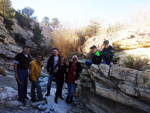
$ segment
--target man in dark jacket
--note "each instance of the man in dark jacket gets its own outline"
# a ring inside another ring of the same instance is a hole
[[[107,40],[105,40],[103,44],[104,44],[104,47],[101,52],[103,62],[103,64],[112,65],[113,65],[113,61],[114,53],[113,48],[110,44],[109,46],[109,41]]]
[[[102,59],[101,56],[100,52],[98,51],[96,46],[94,44],[91,48],[90,46],[91,51],[93,54],[93,56],[92,61],[86,60],[87,67],[88,66],[90,66],[92,64],[100,64]]]
[[[72,58],[72,63],[71,61],[68,65],[68,69],[69,67],[68,73],[66,77],[66,81],[68,86],[68,95],[66,101],[68,103],[72,103],[73,101],[73,94],[75,93],[76,87],[75,82],[79,77],[79,72],[81,72],[82,68],[80,63],[78,62],[78,58],[75,54]]]
[[[53,81],[55,67],[58,62],[58,61],[60,57],[60,55],[58,53],[58,49],[56,48],[53,49],[53,54],[49,59],[47,65],[47,72],[49,75],[47,87],[47,94],[46,92],[45,96],[49,96],[50,94],[52,79]]]

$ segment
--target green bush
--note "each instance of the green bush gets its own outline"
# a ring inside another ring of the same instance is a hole
[[[5,24],[7,29],[9,30],[13,30],[12,27],[14,24],[15,23],[11,20],[14,18],[15,12],[11,5],[12,5],[10,0],[0,0],[0,16],[4,17],[4,24]]]
[[[34,25],[33,34],[34,34],[32,40],[33,41],[39,46],[40,46],[43,41],[42,29],[40,27],[39,23],[35,23]]]
[[[12,36],[15,40],[17,44],[18,43],[20,46],[24,46],[26,44],[26,40],[21,34],[17,33],[13,33]]]
[[[27,29],[28,29],[30,25],[29,24],[28,18],[20,13],[16,11],[15,16],[15,17],[17,20],[19,25],[24,28]]]
[[[146,56],[136,56],[130,55],[128,56],[123,60],[125,67],[132,68],[137,70],[141,70],[142,67],[147,65],[149,61],[149,58]]]

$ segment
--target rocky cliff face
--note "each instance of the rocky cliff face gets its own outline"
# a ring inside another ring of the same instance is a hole
[[[3,25],[3,20],[1,16],[0,19],[1,17],[0,24],[0,67],[8,70],[13,70],[13,61],[12,63],[14,56],[18,53],[22,51],[22,50],[21,48],[17,46],[14,40],[10,35],[10,34],[6,29],[4,23]]]
[[[150,108],[149,104],[150,100],[150,88],[149,90],[150,84],[150,72],[149,70],[145,71],[140,71],[132,69],[120,67],[118,66],[114,66],[110,68],[108,65],[104,65],[102,64],[98,66],[93,64],[89,69],[83,69],[80,78],[81,79],[77,81],[77,83],[80,87],[79,88],[83,97],[86,98],[86,102],[84,98],[83,104],[84,103],[86,107],[90,109],[96,113],[102,112],[103,113],[108,113],[106,112],[113,113],[118,113],[116,112],[123,113],[139,113],[150,112]]]
[[[16,19],[13,19],[14,22],[13,31],[10,32],[13,34],[17,34],[15,33],[22,35],[26,40],[26,44],[32,46],[33,48],[37,48],[37,46],[32,40],[33,34],[32,30],[26,30],[21,27],[18,23]],[[42,43],[42,45],[47,46],[49,46],[49,43],[51,39],[51,29],[49,27],[45,26],[42,24],[40,24],[40,28],[41,26],[43,37],[44,35],[43,40],[46,42]],[[34,21],[32,24],[31,22],[32,28],[33,30]]]
[[[2,22],[4,21],[3,17],[0,17],[0,67],[10,71],[14,70],[13,69],[13,59],[18,52],[19,54],[22,50],[22,47],[20,47],[24,45],[20,45],[20,46],[16,43],[14,39],[15,38],[15,35],[13,34],[19,34],[19,36],[23,36],[20,38],[24,38],[26,40],[26,44],[32,47],[31,50],[32,51],[34,50],[35,51],[38,49],[36,48],[40,49],[37,46],[32,40],[33,35],[32,30],[27,30],[23,29],[20,25],[19,26],[16,19],[12,20],[14,21],[13,29],[10,34],[9,30],[8,32],[7,30],[4,23]],[[50,43],[51,37],[51,29],[50,29],[47,27],[41,24],[42,32],[44,40],[43,44],[42,42],[42,47],[44,47],[48,50],[49,47],[50,49],[49,41]],[[14,38],[12,38],[11,35],[14,36]]]

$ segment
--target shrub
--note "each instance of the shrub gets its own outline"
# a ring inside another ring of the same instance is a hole
[[[109,26],[107,30],[108,35],[109,34],[112,34],[113,33],[121,30],[123,26],[124,25],[118,24],[114,24],[116,25]]]
[[[32,40],[33,41],[39,46],[40,46],[43,41],[42,29],[40,27],[39,23],[35,23],[34,25],[33,34],[34,34]]]
[[[123,61],[125,66],[129,68],[132,68],[137,70],[141,70],[142,67],[147,65],[149,61],[149,58],[148,57],[143,55],[144,56],[136,56],[130,55],[126,57]]]
[[[21,34],[17,33],[13,33],[12,36],[15,40],[17,44],[18,43],[20,46],[24,46],[26,44],[26,40]]]
[[[28,29],[29,27],[29,22],[27,17],[23,15],[19,12],[16,11],[15,16],[15,17],[17,20],[19,25],[24,28]]]
[[[90,24],[90,25],[87,26],[84,31],[84,34],[86,38],[90,38],[90,37],[98,35],[100,31],[100,24],[98,22],[94,21],[93,20]]]

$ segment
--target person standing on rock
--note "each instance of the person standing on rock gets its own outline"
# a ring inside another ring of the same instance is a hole
[[[65,58],[64,57],[60,57],[58,63],[55,68],[55,79],[57,86],[55,97],[55,103],[57,103],[57,99],[58,97],[62,99],[63,100],[64,100],[62,96],[62,90],[64,82],[64,75],[66,75],[67,69],[65,62]]]
[[[104,47],[101,52],[103,63],[103,64],[112,65],[113,65],[113,62],[114,52],[113,48],[110,44],[109,46],[109,42],[110,41],[106,40],[104,42],[103,41]]]
[[[39,54],[37,54],[35,59],[31,62],[31,68],[30,79],[32,83],[31,86],[31,101],[34,102],[37,100],[36,97],[35,93],[35,89],[37,89],[37,93],[38,101],[41,101],[43,97],[42,94],[41,88],[39,84],[39,81],[38,80],[41,74],[41,65],[42,67],[41,59],[41,55]]]
[[[13,60],[14,64],[15,78],[16,78],[18,86],[18,100],[22,102],[22,103],[26,103],[25,99],[28,99],[27,95],[27,91],[28,75],[29,65],[31,61],[31,59],[29,55],[30,51],[30,47],[28,46],[24,46],[23,48],[23,52],[20,53],[16,55],[14,61]]]
[[[99,51],[98,51],[96,46],[94,44],[91,48],[90,46],[91,51],[94,55],[93,56],[92,61],[86,60],[86,64],[87,66],[91,66],[91,64],[100,64],[102,60],[102,58],[100,57],[102,57]]]
[[[75,93],[76,87],[75,82],[79,77],[79,72],[83,71],[82,70],[81,64],[78,62],[78,57],[75,55],[73,55],[72,60],[73,61],[67,64],[67,65],[69,69],[68,68],[68,73],[66,77],[66,82],[68,86],[68,95],[66,99],[67,104],[68,103],[72,103],[73,101],[73,94]]]
[[[49,59],[47,65],[47,71],[49,75],[47,87],[47,94],[46,92],[45,96],[49,96],[50,95],[51,85],[54,75],[55,67],[58,62],[58,61],[60,57],[60,55],[58,53],[58,49],[56,48],[53,49],[53,54]]]

